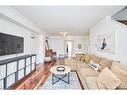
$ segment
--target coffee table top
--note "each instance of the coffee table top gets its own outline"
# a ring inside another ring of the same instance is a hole
[[[58,66],[54,66],[50,68],[50,72],[54,74],[60,75],[69,73],[71,70],[72,69],[68,66],[60,65],[56,65]],[[61,67],[60,66],[64,67],[66,69],[63,71],[57,71],[57,67]]]

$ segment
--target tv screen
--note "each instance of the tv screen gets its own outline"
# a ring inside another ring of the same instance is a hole
[[[24,40],[22,37],[15,36],[2,33],[0,33],[0,56],[4,55],[13,54],[22,53],[23,52],[23,48]]]

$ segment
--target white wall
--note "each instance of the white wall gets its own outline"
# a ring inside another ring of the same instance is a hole
[[[65,40],[73,40],[74,42],[74,53],[87,53],[87,47],[89,44],[88,40],[89,42],[89,37],[87,36],[70,36],[64,37],[54,36],[50,36],[49,39],[48,38],[50,48],[54,49],[52,50],[58,53],[57,54],[57,55],[62,54],[64,54],[64,44]],[[78,48],[78,44],[81,44],[82,45],[82,49],[79,50]]]
[[[99,56],[108,58],[110,59],[119,61],[124,62],[127,64],[127,57],[126,59],[127,53],[126,54],[127,44],[126,42],[127,40],[126,34],[127,36],[127,26],[116,21],[109,18],[106,18],[104,19],[99,22],[94,26],[90,29],[90,50],[91,54],[94,54]],[[98,51],[97,50],[97,45],[96,47],[97,41],[97,36],[101,34],[108,33],[110,32],[115,32],[115,41],[116,49],[116,53],[112,54],[114,53],[109,53]]]
[[[76,38],[78,39],[74,39],[74,53],[87,53],[87,48],[89,44],[88,43],[88,38]],[[78,49],[78,44],[81,44],[82,46],[82,48],[80,49]]]
[[[124,29],[119,29],[119,34],[117,35],[121,36],[119,38],[120,52],[120,61],[127,64],[127,25],[121,24],[120,22],[121,28],[122,28]]]
[[[62,54],[64,54],[64,39],[56,38],[50,38],[48,39],[49,43],[49,46],[52,50],[53,48],[53,51],[57,52],[57,55]]]
[[[19,55],[14,54],[12,55],[0,56],[0,60],[9,58],[15,56],[26,54],[30,53],[30,35],[31,31],[28,30],[13,23],[1,17],[0,20],[0,32],[3,33],[9,34],[22,37],[24,38],[24,53],[22,54],[17,54]]]
[[[44,58],[43,54],[44,56],[44,39],[43,34],[38,33],[34,31],[34,32],[30,29],[18,23],[17,23],[8,17],[4,16],[3,15],[2,17],[0,13],[0,33],[4,33],[16,36],[23,37],[24,39],[24,52],[19,54],[12,54],[8,55],[0,56],[0,60],[2,60],[15,57],[28,54],[37,54],[37,63],[42,63],[44,62],[43,58]],[[1,73],[0,74],[1,78],[3,74],[4,76],[5,74],[5,66],[0,66],[0,72],[3,72]],[[11,83],[14,83],[15,76],[11,76],[11,79],[9,76],[9,81],[7,82]],[[11,65],[11,68],[9,65],[10,71],[8,71],[9,73],[12,72],[12,69],[15,68],[14,64]],[[0,87],[2,86],[2,82],[0,82]],[[20,76],[23,74],[19,73],[19,77]],[[27,71],[29,70],[27,67]]]
[[[37,60],[38,65],[40,63],[44,63],[45,51],[45,39],[44,35],[38,35],[36,42],[36,46],[37,46],[36,48]]]
[[[9,20],[2,17],[0,17],[0,32],[3,33],[9,34],[21,37],[25,38],[24,39],[24,53],[16,54],[7,55],[3,56],[0,56],[0,60],[6,59],[14,57],[23,55],[28,54],[32,54],[30,53],[34,54],[36,53],[39,58],[37,59],[41,58],[43,59],[43,56],[42,56],[38,53],[41,52],[43,54],[43,51],[40,51],[40,48],[41,47],[42,47],[43,50],[43,42],[42,40],[42,44],[39,40],[44,38],[43,37],[39,38],[40,34],[35,33],[26,28],[23,27],[10,21]],[[37,63],[43,63],[43,60],[38,60]],[[33,34],[35,38],[33,39],[31,39],[31,34]],[[39,42],[41,43],[36,43]],[[41,46],[40,45],[42,45],[42,46]]]
[[[30,22],[32,21],[28,19],[18,12],[18,11],[11,7],[4,6],[0,6],[0,15],[3,15],[7,17],[11,20],[12,20],[17,23],[23,25],[23,26],[28,28],[29,29],[38,33],[42,33],[42,31],[37,25],[32,22]]]
[[[7,55],[3,56],[0,56],[0,60],[6,59],[22,55],[29,54],[37,54],[37,63],[42,63],[44,62],[43,57],[44,59],[44,36],[43,38],[44,31],[42,30],[36,25],[28,19],[21,14],[16,10],[11,7],[6,7],[2,6],[1,8],[0,6],[0,32],[3,33],[9,34],[22,37],[24,38],[24,53],[16,54]],[[33,38],[35,39],[31,39],[31,36],[35,37]]]

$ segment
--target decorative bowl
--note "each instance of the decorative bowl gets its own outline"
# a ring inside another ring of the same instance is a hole
[[[65,71],[65,67],[60,66],[55,69],[58,71]]]

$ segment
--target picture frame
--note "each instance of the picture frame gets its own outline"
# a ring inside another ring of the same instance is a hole
[[[81,44],[78,44],[78,48],[79,50],[83,47],[82,46]]]
[[[115,53],[116,52],[115,47],[115,32],[108,32],[110,33],[106,33],[99,35],[98,34],[97,41],[97,50],[100,51],[110,53]]]

